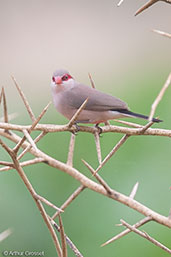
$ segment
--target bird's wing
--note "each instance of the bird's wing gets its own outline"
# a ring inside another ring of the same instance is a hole
[[[71,108],[78,109],[84,101],[88,98],[88,101],[84,109],[86,110],[99,111],[115,110],[124,109],[128,109],[128,107],[126,103],[119,99],[110,95],[106,94],[88,86],[86,86],[81,84],[77,84],[72,88],[70,89],[65,91],[65,100],[70,107]]]

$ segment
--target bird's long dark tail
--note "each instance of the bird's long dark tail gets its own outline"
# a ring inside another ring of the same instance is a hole
[[[148,120],[149,117],[145,115],[140,114],[124,109],[117,109],[119,110],[114,110],[126,115],[127,116],[136,117],[141,118],[147,120]],[[159,119],[153,118],[152,120],[153,122],[157,122],[158,123],[164,121]]]

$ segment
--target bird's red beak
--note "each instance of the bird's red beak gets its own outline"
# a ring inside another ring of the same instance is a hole
[[[58,77],[55,77],[55,83],[59,85],[62,84],[62,80],[60,76],[56,76]]]

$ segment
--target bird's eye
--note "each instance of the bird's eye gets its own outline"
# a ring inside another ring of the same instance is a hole
[[[52,77],[52,81],[55,82],[55,77]]]
[[[67,81],[69,77],[68,75],[64,75],[62,78],[62,81]]]

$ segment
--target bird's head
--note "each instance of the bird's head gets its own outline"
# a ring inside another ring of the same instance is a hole
[[[52,78],[52,84],[53,86],[68,85],[72,84],[72,83],[74,80],[72,76],[70,75],[68,71],[63,69],[58,69],[60,70],[57,70],[53,73]]]

